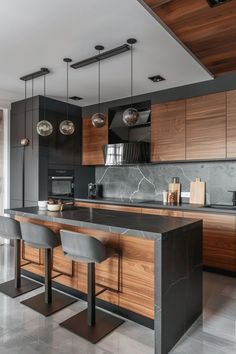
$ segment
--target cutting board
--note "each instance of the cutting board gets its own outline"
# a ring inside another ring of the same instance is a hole
[[[191,182],[190,185],[190,204],[200,204],[204,205],[205,203],[205,182],[202,182],[200,178],[196,178],[195,182]]]

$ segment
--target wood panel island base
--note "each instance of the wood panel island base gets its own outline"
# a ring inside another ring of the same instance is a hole
[[[121,257],[115,256],[101,264],[96,266],[96,275],[97,291],[103,286],[109,289],[97,297],[97,305],[138,322],[154,327],[155,335],[155,354],[167,354],[171,349],[194,322],[202,314],[202,221],[193,219],[177,218],[172,217],[86,208],[78,208],[61,212],[38,211],[37,207],[19,209],[13,209],[4,211],[18,220],[47,226],[57,234],[62,229],[77,231],[97,238],[120,251]],[[72,262],[65,257],[60,246],[55,251],[53,257],[53,286],[84,299],[87,291],[86,280],[86,268],[84,264]],[[39,252],[24,245],[23,250],[24,259],[31,261],[29,265],[22,262],[23,274],[42,280],[44,268],[43,255]]]

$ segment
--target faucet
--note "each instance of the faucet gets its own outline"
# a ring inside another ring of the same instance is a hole
[[[232,198],[233,206],[236,206],[236,191],[229,191],[227,192],[232,192],[233,194]]]

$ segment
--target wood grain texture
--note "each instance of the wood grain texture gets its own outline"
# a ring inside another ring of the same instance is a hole
[[[123,211],[129,212],[140,213],[141,213],[141,208],[137,207],[132,207],[119,205],[107,204],[92,203],[80,202],[75,202],[75,206],[93,208],[110,210]]]
[[[199,204],[204,205],[205,203],[205,189],[206,183],[202,181],[201,180],[200,178],[196,178],[196,180],[191,182],[190,183],[190,196],[189,203],[192,204]]]
[[[103,149],[103,145],[108,143],[108,124],[101,128],[95,128],[92,124],[91,117],[87,117],[83,119],[83,123],[82,146],[82,165],[104,165]]]
[[[119,295],[119,304],[120,306],[154,319],[154,266],[155,262],[154,257],[154,241],[150,240],[134,239],[136,238],[121,235],[120,240],[120,247],[122,251],[122,287],[121,292]]]
[[[91,208],[95,208],[99,209],[100,208],[100,204],[91,202],[92,203],[88,202],[79,202],[77,201],[73,204],[77,207],[84,207]]]
[[[29,261],[37,264],[41,264],[42,262],[42,257],[41,250],[34,248],[31,247],[27,245],[22,241],[22,260]]]
[[[221,6],[210,8],[206,0],[199,0],[195,1],[185,0],[172,0],[158,7],[155,0],[144,0],[174,33],[199,59],[213,74],[219,75],[228,72],[236,71],[236,1],[231,1]]]
[[[186,100],[186,159],[189,160],[213,159],[226,158],[226,92],[191,98]]]
[[[73,271],[74,265],[72,261],[64,256],[63,251],[61,246],[60,246],[53,249],[53,270],[54,270],[68,276],[73,276]]]
[[[129,310],[154,319],[154,241],[146,240],[138,238],[129,237],[113,233],[87,228],[82,228],[23,217],[17,217],[19,221],[30,222],[46,226],[56,233],[61,229],[64,229],[81,233],[98,238],[107,246],[121,251],[121,260],[115,255],[104,262],[96,265],[96,283],[101,284],[96,286],[96,292],[102,289],[101,285],[113,289],[100,294],[98,298],[120,306]],[[56,269],[65,274],[61,275],[53,270],[53,274],[57,276],[54,281],[81,291],[87,294],[87,264],[74,262],[73,269],[73,274],[71,274],[71,261],[66,258],[60,248],[54,249],[53,265],[53,269]],[[29,264],[23,268],[43,276],[44,274],[44,265]],[[120,284],[121,292],[117,294],[119,274],[120,274]]]
[[[181,211],[176,210],[158,209],[146,208],[142,208],[142,212],[143,214],[156,215],[168,216],[175,217],[183,217],[183,212]]]
[[[227,158],[235,158],[236,156],[236,90],[232,90],[227,92]]]
[[[226,215],[220,214],[184,212],[184,217],[187,217],[201,219],[203,220],[203,257],[204,265],[208,266],[222,269],[227,270],[232,270],[236,271],[236,217],[231,215]]]
[[[153,9],[162,5],[165,4],[169,3],[169,2],[173,0],[145,0],[145,3]]]
[[[186,100],[180,100],[165,103],[152,105],[151,133],[151,144],[152,148],[151,153],[151,162],[160,161],[166,161],[185,160],[185,127],[186,105]]]

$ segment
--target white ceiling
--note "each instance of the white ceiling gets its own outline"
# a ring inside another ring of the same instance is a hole
[[[50,0],[46,1],[38,0],[0,0],[0,107],[7,107],[10,102],[24,98],[24,83],[19,80],[20,76],[33,72],[44,66],[48,67],[52,71],[47,77],[47,95],[61,100],[65,100],[66,68],[62,58],[70,57],[75,61],[84,59],[95,54],[94,45],[103,44],[107,50],[123,44],[132,36],[138,40],[134,50],[134,95],[141,94],[208,80],[212,77],[156,20],[137,0]],[[130,96],[130,53],[128,52],[101,62],[102,96],[102,102]],[[97,65],[94,64],[80,69],[70,69],[70,95],[76,95],[84,98],[78,105],[89,105],[97,102]],[[166,81],[156,84],[147,79],[150,75],[160,74],[165,77]],[[42,78],[34,80],[35,94],[42,94],[43,84]],[[32,92],[29,83],[28,88],[28,96]]]

